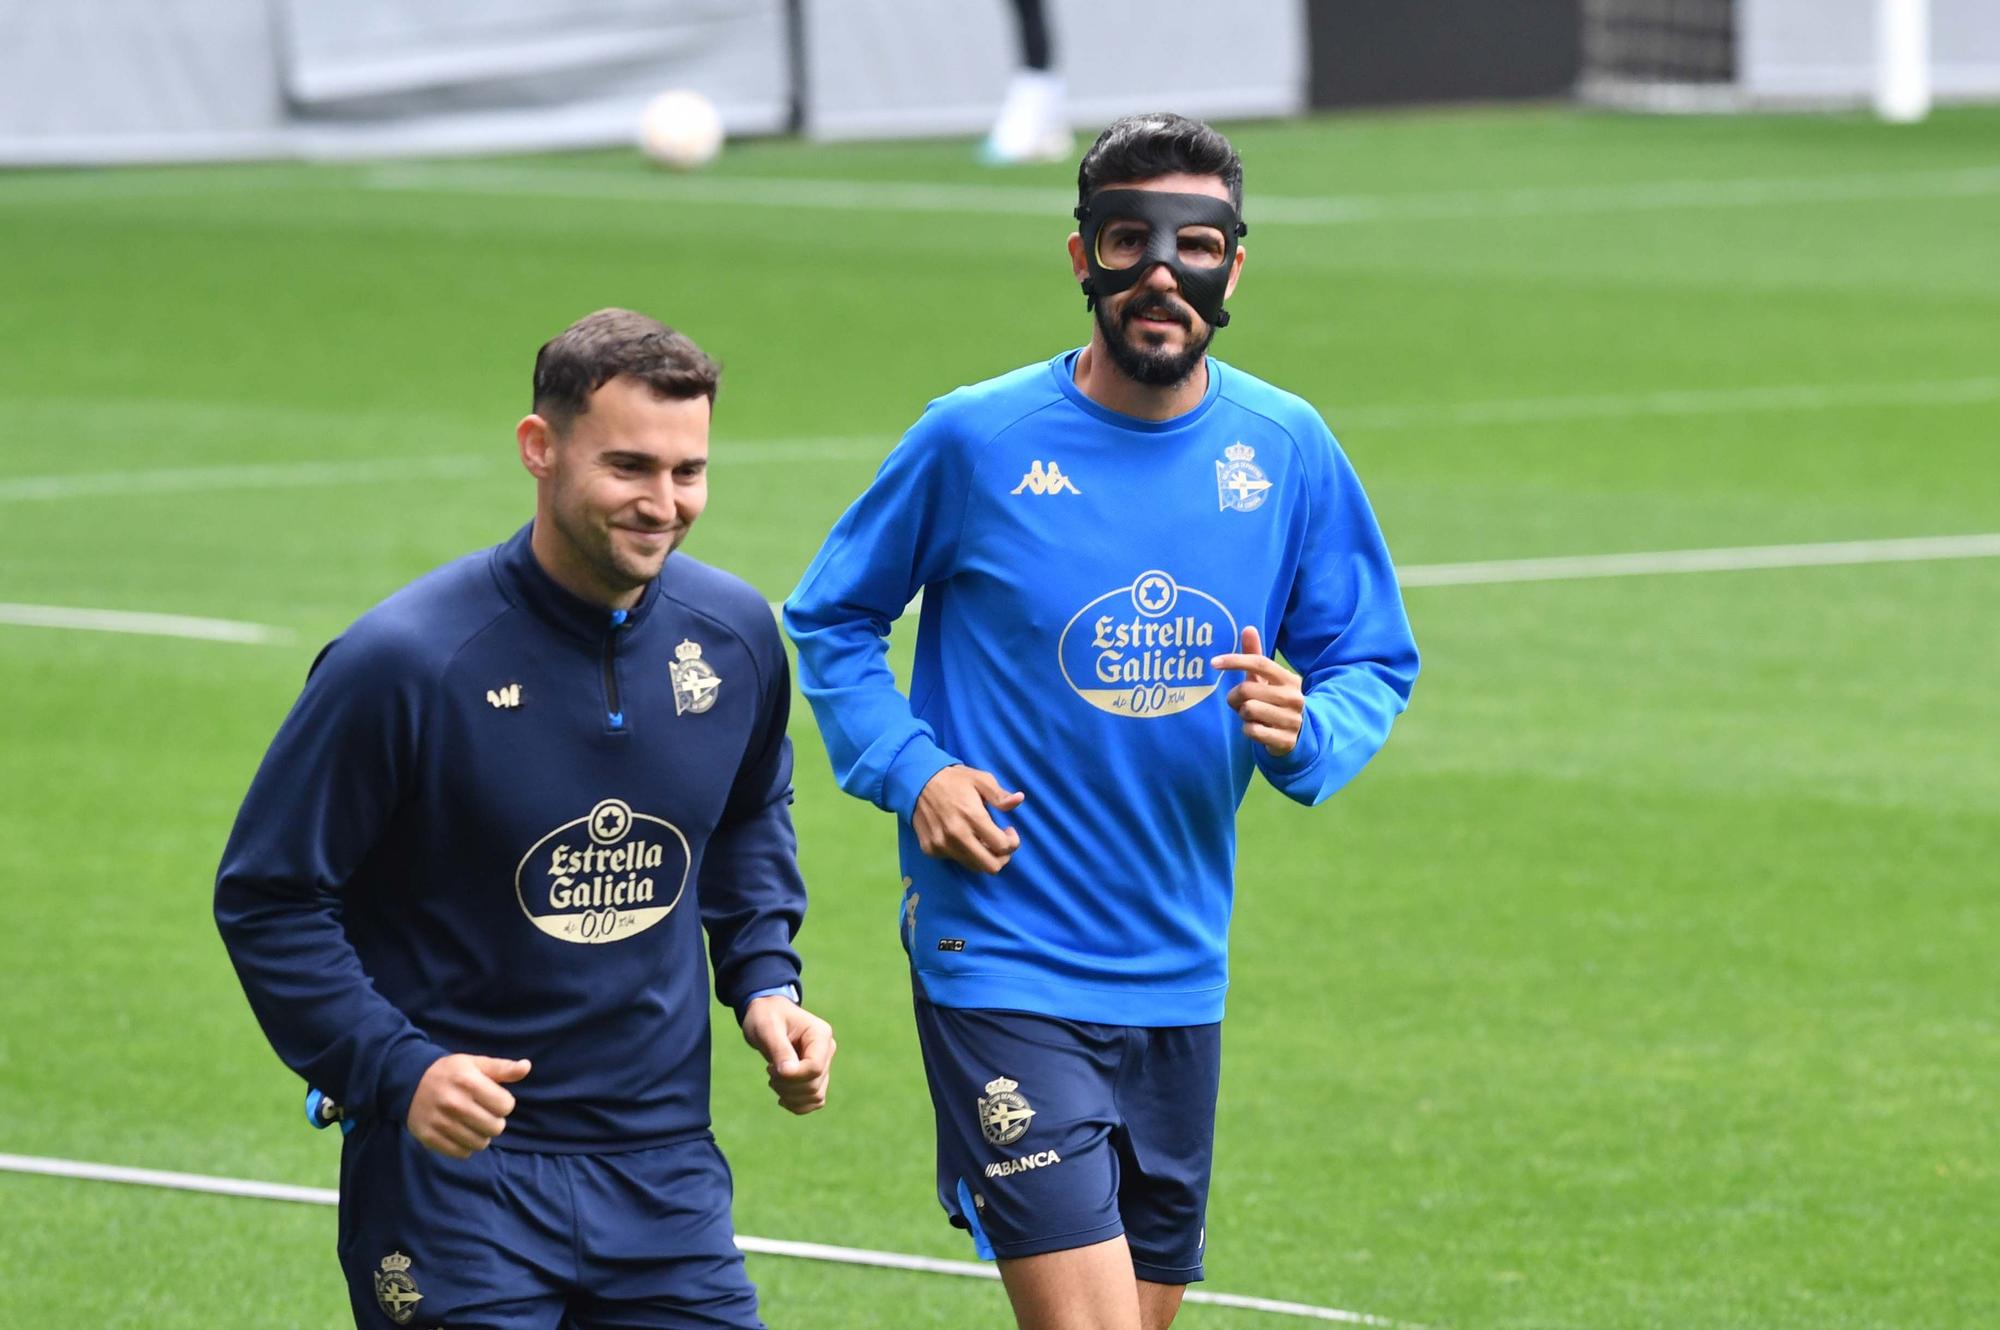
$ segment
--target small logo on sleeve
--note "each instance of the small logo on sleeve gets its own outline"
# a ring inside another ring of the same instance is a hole
[[[489,704],[496,709],[518,709],[521,705],[521,684],[512,682],[497,689],[487,689],[485,696]]]

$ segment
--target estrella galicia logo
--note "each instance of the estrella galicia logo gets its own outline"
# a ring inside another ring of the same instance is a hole
[[[1214,692],[1220,680],[1207,661],[1217,652],[1231,650],[1239,637],[1232,613],[1214,596],[1179,584],[1164,570],[1141,572],[1130,585],[1111,590],[1084,605],[1064,628],[1058,648],[1062,673],[1069,686],[1090,705],[1114,714],[1148,717],[1171,715],[1192,708]]]
[[[516,873],[517,898],[530,921],[544,933],[568,942],[594,944],[621,940],[650,928],[674,910],[684,890],[690,864],[690,849],[682,831],[662,819],[634,811],[622,800],[605,798],[588,813],[549,832],[522,857]]]

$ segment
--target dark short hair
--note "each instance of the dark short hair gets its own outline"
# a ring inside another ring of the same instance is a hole
[[[648,316],[626,309],[606,308],[585,316],[541,347],[536,356],[533,379],[533,410],[563,434],[588,407],[589,396],[606,383],[621,376],[640,380],[661,397],[687,399],[704,396],[713,403],[719,386],[720,366],[685,335]]]
[[[1168,174],[1183,173],[1215,176],[1222,181],[1239,216],[1242,210],[1242,162],[1227,138],[1205,123],[1172,113],[1161,112],[1123,117],[1106,128],[1083,156],[1078,170],[1078,207],[1086,206],[1093,194],[1107,185],[1150,180]]]

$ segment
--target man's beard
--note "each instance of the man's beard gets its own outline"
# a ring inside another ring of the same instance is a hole
[[[659,574],[659,567],[635,560],[617,545],[617,538],[611,529],[586,510],[572,511],[559,499],[550,512],[555,524],[577,556],[584,561],[601,584],[613,592],[625,592],[646,584]],[[683,526],[671,542],[661,563],[679,547],[688,532]]]
[[[1115,317],[1101,298],[1096,304],[1095,315],[1112,363],[1126,377],[1144,386],[1175,387],[1187,381],[1203,360],[1215,330],[1208,326],[1179,352],[1134,346],[1130,333],[1130,322],[1142,313],[1153,311],[1180,322],[1182,327],[1192,330],[1191,319],[1180,305],[1155,297],[1130,299]]]

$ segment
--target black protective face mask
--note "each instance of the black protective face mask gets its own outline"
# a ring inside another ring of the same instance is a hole
[[[1109,189],[1093,194],[1087,204],[1075,210],[1091,276],[1081,284],[1091,310],[1099,298],[1128,290],[1156,265],[1165,264],[1176,277],[1182,298],[1214,329],[1228,325],[1229,316],[1222,306],[1239,240],[1248,230],[1229,201],[1207,195],[1145,190]],[[1114,219],[1136,219],[1149,228],[1145,256],[1127,268],[1107,268],[1100,263],[1099,230]],[[1180,257],[1178,233],[1185,226],[1203,226],[1220,229],[1226,244],[1221,264],[1211,268],[1190,267]]]

